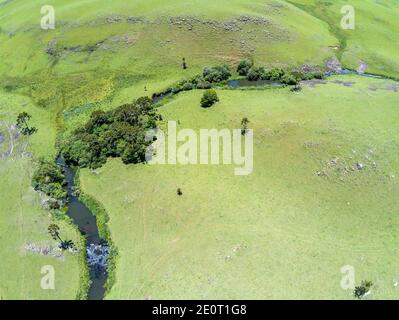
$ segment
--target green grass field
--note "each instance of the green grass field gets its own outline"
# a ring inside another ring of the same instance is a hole
[[[180,121],[179,128],[239,128],[242,117],[248,117],[255,132],[255,156],[254,173],[247,177],[234,177],[233,166],[124,166],[119,159],[111,160],[95,174],[83,169],[80,175],[83,190],[104,206],[110,217],[109,227],[119,255],[115,272],[117,282],[107,295],[107,299],[236,298],[351,299],[352,292],[340,289],[342,265],[355,266],[357,284],[366,279],[374,281],[371,299],[395,298],[399,296],[392,283],[399,281],[397,240],[398,176],[398,82],[353,76],[329,77],[328,84],[305,85],[301,94],[290,93],[288,89],[258,90],[218,90],[221,102],[209,110],[200,109],[201,90],[180,94],[160,109],[164,119]],[[151,95],[210,66],[226,63],[234,68],[242,58],[252,57],[259,66],[288,68],[306,65],[324,66],[327,60],[337,55],[343,67],[357,69],[360,64],[367,64],[367,71],[399,79],[398,1],[392,0],[250,0],[161,0],[110,1],[90,0],[0,0],[0,131],[6,139],[0,145],[0,154],[9,148],[8,129],[20,111],[28,111],[40,132],[30,138],[17,139],[13,156],[0,160],[0,238],[2,242],[0,249],[0,299],[74,299],[80,290],[83,271],[78,255],[66,254],[64,261],[27,252],[23,247],[29,242],[41,245],[55,244],[46,231],[52,220],[48,212],[40,208],[40,197],[29,187],[35,159],[41,156],[55,158],[57,136],[82,125],[95,109],[109,110],[144,95]],[[40,289],[40,267],[47,264],[54,265],[56,272],[56,291]],[[340,30],[341,6],[351,4],[356,11],[356,30]],[[44,4],[55,6],[56,30],[40,30],[41,8]],[[80,237],[70,223],[58,221],[64,234],[78,242]],[[359,161],[366,163],[366,170],[350,170]],[[186,71],[180,67],[184,56],[189,67]],[[178,187],[183,189],[183,197],[175,195]],[[20,157],[25,150],[34,157]]]
[[[1,254],[2,262],[0,266],[0,295],[2,299],[75,299],[78,293],[80,271],[78,267],[79,255],[66,253],[62,259],[49,255],[41,255],[28,250],[24,247],[30,243],[38,247],[52,246],[56,247],[57,243],[51,239],[47,231],[48,226],[53,220],[45,210],[41,209],[40,204],[41,200],[38,194],[31,187],[31,177],[33,170],[33,159],[24,155],[31,154],[34,158],[41,157],[55,157],[54,143],[56,132],[51,114],[43,109],[34,106],[29,99],[13,94],[0,93],[0,132],[5,139],[0,145],[0,150],[2,154],[12,149],[13,151],[11,155],[0,160],[0,192],[1,196],[0,209],[0,228]],[[32,117],[32,124],[39,129],[38,133],[29,138],[23,137],[16,139],[10,139],[10,126],[15,123],[18,113],[28,109]],[[55,290],[42,290],[41,285],[41,268],[47,265],[53,266],[55,273]],[[74,228],[65,221],[57,221],[61,229],[61,236],[72,239],[79,244],[80,238]]]
[[[395,195],[398,191],[397,175],[399,170],[397,117],[398,93],[385,90],[370,91],[375,86],[380,86],[382,82],[356,77],[335,78],[354,82],[353,87],[330,83],[307,88],[300,94],[294,94],[285,89],[262,91],[219,91],[220,103],[208,110],[199,108],[200,92],[183,94],[162,108],[163,118],[180,122],[179,128],[240,128],[240,120],[245,116],[249,118],[255,135],[254,173],[246,177],[236,177],[231,166],[178,166],[124,165],[118,160],[111,161],[95,175],[86,170],[81,173],[82,186],[85,192],[101,200],[110,216],[109,226],[120,255],[116,270],[117,282],[109,294],[108,299],[165,299],[169,298],[252,299],[282,298],[345,299],[353,297],[351,292],[340,289],[341,267],[351,264],[356,269],[356,282],[370,278],[375,284],[372,297],[376,299],[398,297],[392,282],[399,276],[396,268],[398,261],[396,212],[399,203]],[[366,169],[362,171],[345,169],[353,166],[359,161],[365,163]],[[178,198],[176,191],[180,186],[184,195]],[[336,167],[327,163],[337,158]],[[324,171],[327,176],[317,176],[318,171]]]

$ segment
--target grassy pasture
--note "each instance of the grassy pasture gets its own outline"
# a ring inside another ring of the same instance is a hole
[[[81,172],[82,189],[102,202],[110,216],[109,226],[119,254],[116,272],[117,281],[107,298],[113,299],[222,298],[238,298],[351,299],[351,292],[340,289],[341,267],[348,265],[355,267],[357,283],[367,278],[375,283],[371,299],[394,299],[398,294],[392,283],[398,279],[397,218],[398,198],[394,196],[399,191],[397,179],[399,167],[398,151],[397,107],[398,93],[387,89],[392,83],[378,80],[347,76],[334,78],[326,84],[307,86],[301,94],[294,94],[285,89],[261,91],[218,91],[221,102],[207,110],[199,108],[201,92],[184,93],[161,109],[165,119],[179,121],[179,128],[239,128],[242,117],[248,117],[255,132],[254,151],[254,173],[246,177],[234,177],[232,166],[161,166],[139,165],[125,166],[118,160],[112,160],[95,174],[85,170]],[[366,170],[352,169],[358,161],[365,164]],[[183,197],[176,196],[177,187],[182,189]],[[353,82],[352,87],[345,86],[340,81]]]
[[[341,47],[342,53],[341,61],[347,68],[357,69],[361,63],[365,63],[368,67],[367,72],[381,74],[399,78],[399,53],[397,49],[399,46],[399,39],[397,36],[399,29],[399,21],[397,18],[399,11],[399,1],[391,0],[374,1],[370,0],[356,0],[352,1],[340,0],[331,0],[327,1],[323,0],[289,0],[289,2],[297,5],[304,10],[324,21],[328,23],[333,34],[340,40],[343,47]],[[355,30],[342,30],[340,25],[343,14],[341,14],[341,8],[345,5],[350,5],[354,7],[355,11]]]
[[[188,2],[180,0],[157,1],[65,1],[41,1],[29,2],[17,0],[0,7],[0,57],[3,62],[0,68],[2,84],[17,87],[19,91],[32,96],[35,102],[44,105],[58,105],[64,109],[117,96],[118,101],[131,98],[133,93],[144,94],[144,86],[148,87],[148,92],[155,92],[180,79],[198,72],[205,66],[220,63],[236,63],[243,57],[252,56],[258,63],[269,65],[292,66],[304,63],[321,64],[334,53],[330,47],[337,44],[338,40],[329,33],[327,24],[299,9],[282,1],[199,1]],[[45,31],[40,29],[40,7],[45,4],[55,6],[57,29]],[[180,68],[184,56],[190,68],[185,71]],[[128,17],[143,17],[143,21],[128,22]],[[251,17],[247,21],[239,19],[243,17]]]
[[[0,228],[1,256],[2,262],[0,266],[0,298],[5,299],[76,299],[80,285],[79,280],[80,271],[78,264],[79,255],[64,254],[64,260],[49,256],[40,255],[24,249],[26,244],[31,243],[38,247],[58,245],[49,236],[47,230],[48,225],[53,221],[48,212],[40,208],[40,197],[31,187],[31,176],[33,171],[34,159],[23,157],[22,152],[28,152],[35,158],[41,156],[54,158],[55,154],[54,143],[56,132],[51,113],[34,106],[28,98],[12,94],[0,93],[0,132],[5,140],[0,144],[0,153],[7,152],[11,147],[9,132],[10,125],[14,123],[19,112],[27,110],[32,116],[31,123],[40,130],[30,138],[21,137],[13,141],[13,152],[10,156],[0,160],[0,192],[1,196],[0,207]],[[43,290],[40,285],[42,277],[41,268],[47,265],[53,266],[55,271],[55,290]],[[79,243],[80,239],[78,234],[72,226],[65,221],[57,221],[61,229],[61,236],[66,238],[73,239],[75,243]]]
[[[353,81],[353,86],[333,83],[308,86],[298,95],[289,93],[286,89],[267,91],[218,91],[221,103],[209,110],[198,109],[201,92],[184,93],[161,109],[165,119],[180,120],[180,127],[199,128],[239,128],[242,117],[248,117],[255,132],[255,172],[249,177],[234,178],[233,167],[181,167],[124,166],[117,160],[110,161],[96,176],[84,170],[81,175],[83,188],[106,207],[111,218],[110,227],[120,254],[116,271],[117,281],[108,298],[351,298],[351,293],[340,288],[340,268],[347,264],[355,266],[358,283],[366,278],[375,281],[372,298],[394,298],[399,295],[392,284],[397,278],[397,207],[398,148],[397,111],[398,93],[392,91],[393,83],[355,77],[337,77],[337,81]],[[158,91],[211,65],[222,63],[236,64],[241,58],[251,56],[259,65],[291,67],[306,63],[320,65],[337,53],[344,66],[356,69],[362,61],[368,65],[368,71],[398,77],[398,2],[391,0],[320,1],[242,0],[141,0],[129,1],[72,0],[4,1],[0,1],[0,87],[10,92],[0,94],[0,131],[4,122],[10,125],[19,111],[29,111],[40,132],[28,140],[18,140],[17,153],[24,148],[35,156],[54,157],[56,129],[68,131],[85,122],[92,110],[113,108],[132,99]],[[78,257],[70,255],[63,261],[27,253],[21,248],[29,241],[42,244],[52,244],[46,230],[51,220],[40,207],[38,196],[29,188],[33,160],[16,156],[0,161],[1,181],[0,223],[1,255],[0,298],[74,299],[79,287]],[[55,292],[40,290],[40,266],[52,263],[56,269],[56,288]],[[339,31],[340,9],[345,4],[353,4],[356,10],[356,30]],[[52,5],[56,8],[57,29],[44,32],[39,26],[41,5]],[[66,223],[59,222],[65,235],[78,240],[77,232]],[[346,170],[359,161],[366,162],[366,171]],[[184,71],[181,67],[182,56],[186,58],[190,69]],[[239,20],[243,15],[256,18],[243,23]],[[0,153],[8,148],[7,140],[0,144]],[[183,188],[183,197],[176,197],[177,187]],[[145,19],[128,23],[128,16]]]

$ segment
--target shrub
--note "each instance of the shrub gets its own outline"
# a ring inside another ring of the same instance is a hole
[[[255,68],[251,68],[248,73],[247,76],[247,80],[252,81],[256,81],[260,80],[264,77],[265,71],[266,70],[262,67],[259,67]]]
[[[283,77],[285,75],[285,71],[283,69],[279,68],[275,68],[270,70],[269,70],[266,72],[265,73],[263,79],[264,77],[264,80],[280,81]]]
[[[66,183],[65,177],[60,167],[54,163],[40,158],[38,167],[33,175],[32,182],[32,186],[36,191],[40,191],[44,193],[48,196],[54,199],[59,200],[65,200],[67,197],[67,193],[65,189]]]
[[[215,103],[219,101],[219,99],[215,90],[211,89],[210,89],[206,91],[205,92],[201,100],[201,106],[204,108],[208,108],[215,104]]]
[[[314,79],[324,79],[325,77],[324,73],[322,72],[313,72],[312,75]]]
[[[194,85],[192,83],[188,82],[184,83],[182,86],[182,90],[185,91],[189,91],[194,89]]]
[[[213,86],[212,85],[210,82],[203,80],[201,81],[199,81],[196,87],[198,88],[196,89],[209,89]]]
[[[241,60],[237,68],[237,73],[241,76],[247,76],[248,74],[248,73],[253,66],[253,62],[252,61],[248,59]]]
[[[230,68],[226,65],[222,65],[224,66],[218,66],[210,68],[205,68],[203,72],[203,77],[205,81],[212,83],[216,83],[221,82],[227,80],[231,77]]]
[[[298,81],[296,77],[291,74],[285,74],[281,79],[280,81],[284,84],[291,85],[297,85],[298,83]]]

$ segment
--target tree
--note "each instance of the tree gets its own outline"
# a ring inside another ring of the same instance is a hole
[[[252,67],[248,72],[247,76],[247,80],[252,81],[254,81],[263,80],[265,72],[265,69],[262,67]]]
[[[54,240],[58,240],[57,239],[61,241],[62,243],[62,240],[59,235],[59,230],[60,230],[59,226],[55,224],[51,224],[48,228],[48,231],[51,236]]]
[[[219,99],[215,90],[211,89],[207,90],[206,90],[201,100],[201,106],[204,108],[208,108],[212,106],[217,102],[219,101]]]
[[[249,71],[253,66],[253,61],[248,59],[241,60],[237,68],[237,73],[241,76],[247,76]]]
[[[67,197],[67,193],[64,188],[66,184],[65,177],[63,173],[61,168],[54,163],[41,158],[39,161],[39,165],[33,175],[32,181],[32,185],[34,189],[43,192],[48,196],[54,199],[59,200],[65,200]]]
[[[242,125],[241,131],[242,135],[246,135],[248,129],[248,125],[250,122],[247,117],[244,117],[241,122],[241,127]]]
[[[182,190],[180,189],[182,188],[178,188],[177,190],[177,194],[178,196],[182,196],[183,194]]]
[[[265,73],[263,79],[266,80],[278,81],[281,80],[285,73],[285,72],[283,69],[279,68],[276,68],[269,70],[266,72]]]
[[[182,66],[185,71],[188,67],[185,59],[183,56],[182,62]]]
[[[23,112],[17,115],[17,126],[20,130],[23,135],[31,135],[37,132],[38,130],[38,129],[34,127],[30,127],[28,124],[28,122],[31,118],[31,114],[30,116],[27,112]]]
[[[71,240],[62,240],[60,237],[59,233],[60,229],[58,225],[54,224],[52,224],[48,227],[48,231],[51,236],[54,240],[59,240],[60,242],[60,243],[59,247],[63,250],[67,250],[75,247],[74,242]]]
[[[227,80],[231,77],[230,68],[226,65],[222,65],[224,66],[218,66],[210,68],[205,68],[203,72],[203,77],[205,81],[212,83],[217,83],[222,81]]]
[[[364,280],[366,281],[362,281],[361,285],[356,287],[355,286],[354,293],[353,293],[355,298],[362,299],[370,290],[373,285],[374,284],[370,281]]]
[[[114,110],[106,111],[97,111],[92,113],[88,122],[83,126],[77,129],[69,135],[65,135],[61,143],[61,153],[67,164],[95,169],[100,167],[106,163],[108,157],[121,157],[123,162],[127,164],[134,163],[144,162],[145,158],[146,148],[152,143],[144,138],[148,129],[154,129],[161,118],[154,107],[151,99],[147,97],[142,97],[130,103],[120,106]]]

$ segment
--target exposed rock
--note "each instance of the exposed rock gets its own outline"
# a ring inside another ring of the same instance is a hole
[[[356,83],[351,81],[333,80],[335,81],[332,81],[332,83],[340,84],[347,87],[351,87]]]
[[[130,23],[134,23],[132,24],[139,23],[146,23],[147,21],[145,17],[141,16],[130,16],[127,18],[127,22]]]
[[[340,74],[342,71],[342,66],[340,62],[336,56],[334,56],[326,62],[326,68],[328,73],[333,74]]]
[[[361,62],[357,70],[358,73],[360,74],[364,74],[368,68],[368,66],[365,62]]]
[[[107,16],[105,19],[106,23],[110,24],[115,23],[121,22],[124,19],[121,16],[117,15],[110,15],[112,16]]]
[[[356,168],[359,170],[361,170],[365,169],[365,165],[363,163],[359,162],[356,164]]]
[[[64,256],[62,251],[59,247],[55,247],[50,245],[40,245],[29,242],[25,244],[24,249],[29,252],[37,254],[44,256],[48,256],[63,260]]]
[[[93,244],[89,244],[86,249],[87,257],[88,264],[92,267],[92,271],[93,269],[97,276],[98,275],[106,273],[107,265],[107,261],[109,254],[109,247],[105,244],[101,244],[97,245]]]
[[[51,56],[54,57],[56,57],[58,55],[57,50],[57,41],[53,39],[54,40],[49,41],[49,42],[46,49],[46,53]]]
[[[21,157],[24,158],[32,158],[32,153],[24,151],[24,152],[21,153]]]

